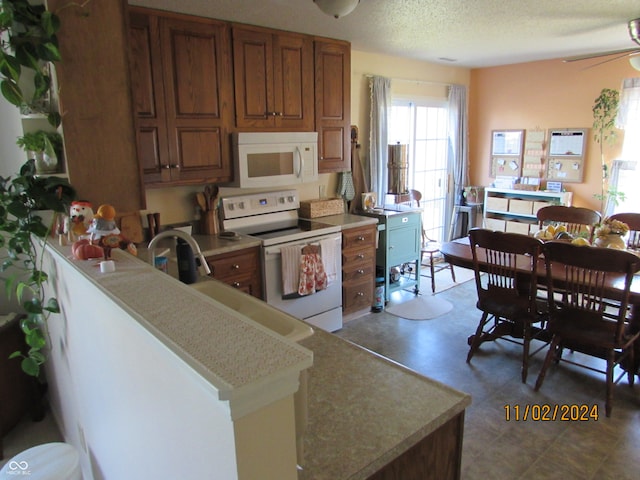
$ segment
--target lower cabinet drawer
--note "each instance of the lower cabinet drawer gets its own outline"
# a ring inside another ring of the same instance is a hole
[[[247,277],[242,277],[230,278],[222,279],[223,282],[233,287],[257,298],[261,298],[261,282],[257,281],[254,277],[249,276]]]
[[[375,248],[368,246],[357,250],[353,249],[343,250],[342,259],[343,269],[356,265],[363,264],[375,264],[375,260],[376,252]]]
[[[366,279],[367,281],[371,282],[375,271],[375,266],[370,263],[367,265],[351,267],[343,267],[343,282],[360,282]]]
[[[242,253],[235,253],[227,255],[221,255],[207,258],[207,262],[209,263],[213,277],[220,279],[224,279],[230,276],[236,276],[245,274],[249,275],[259,270],[259,264],[257,251],[242,251]]]
[[[343,288],[342,292],[343,296],[343,311],[348,312],[371,306],[373,301],[374,285],[371,279],[367,279],[361,282],[343,283]]]

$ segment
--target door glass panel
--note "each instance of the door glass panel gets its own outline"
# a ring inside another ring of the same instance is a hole
[[[273,176],[290,175],[294,175],[294,165],[293,152],[272,152],[270,153],[251,153],[247,154],[247,168],[249,178],[255,178]]]

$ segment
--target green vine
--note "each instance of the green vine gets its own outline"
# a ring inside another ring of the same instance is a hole
[[[51,314],[61,312],[55,297],[47,298],[44,287],[50,278],[44,268],[44,257],[42,253],[54,224],[44,224],[42,210],[64,213],[68,212],[71,201],[75,198],[75,191],[65,178],[37,175],[34,160],[29,160],[21,168],[17,175],[5,178],[0,176],[0,278],[4,283],[4,292],[7,299],[16,298],[26,314],[21,323],[27,348],[24,352],[18,351],[11,354],[9,358],[21,358],[21,369],[28,375],[39,377],[41,368],[46,359],[42,350],[47,345],[46,324]],[[37,108],[50,91],[51,80],[48,63],[60,60],[56,33],[60,26],[59,18],[41,5],[32,5],[26,0],[0,0],[0,89],[3,97],[18,108]],[[33,93],[28,99],[23,88],[27,83],[26,73],[33,77]],[[48,117],[50,123],[55,126],[60,125],[60,114],[49,110]],[[26,144],[32,140],[25,135],[18,141]]]
[[[48,62],[60,61],[60,53],[56,34],[60,27],[60,21],[57,15],[46,10],[45,5],[31,5],[28,0],[3,0],[0,4],[0,46],[0,73],[1,77],[0,90],[5,99],[21,109],[40,110],[39,104],[46,96],[50,90],[52,81],[50,73],[47,67]],[[33,93],[30,98],[25,94],[23,78],[26,70],[33,74]],[[49,123],[57,127],[60,123],[60,116],[59,112],[47,111]]]

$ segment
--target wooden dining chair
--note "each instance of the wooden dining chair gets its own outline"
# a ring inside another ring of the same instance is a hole
[[[550,205],[542,208],[538,210],[536,215],[539,222],[539,228],[541,229],[550,223],[558,224],[564,224],[569,234],[576,235],[588,233],[587,239],[592,242],[595,231],[595,226],[600,223],[601,217],[600,213],[594,210],[582,207],[573,207],[557,205]]]
[[[422,238],[420,252],[420,266],[425,265],[425,256],[428,256],[428,264],[430,271],[430,276],[432,289],[432,293],[435,293],[436,288],[435,279],[435,273],[445,269],[449,268],[451,272],[452,280],[456,281],[453,265],[445,262],[438,262],[440,256],[441,258],[440,250],[441,246],[440,242],[434,240],[428,237],[423,226],[422,231]],[[412,202],[416,202],[416,206],[420,207],[420,202],[422,198],[421,192],[417,190],[411,189],[409,191],[409,195]]]
[[[640,213],[618,213],[610,216],[611,219],[621,221],[629,226],[629,233],[626,241],[627,249],[635,251],[640,251]]]
[[[606,374],[606,393],[605,414],[609,417],[612,409],[613,387],[624,375],[624,371],[614,380],[614,367],[623,364],[634,365],[634,343],[638,338],[640,332],[632,332],[628,323],[629,292],[634,273],[640,268],[640,258],[628,252],[614,249],[582,247],[563,242],[550,241],[544,245],[547,281],[549,318],[547,329],[552,336],[551,343],[535,385],[536,392],[542,385],[547,371],[553,361],[562,361]],[[581,364],[572,356],[562,356],[564,348],[606,360],[606,370],[598,370],[588,365]],[[620,281],[620,294],[613,305],[606,296],[606,289],[615,280]],[[633,387],[634,377],[633,368],[626,371],[629,384]],[[554,294],[559,285],[565,293],[560,301]],[[615,315],[610,311],[616,309]]]
[[[467,339],[470,347],[467,357],[468,364],[483,342],[501,338],[522,345],[522,383],[526,382],[530,357],[542,349],[547,342],[530,354],[530,341],[539,337],[546,322],[545,305],[537,301],[537,285],[536,278],[539,258],[543,247],[542,241],[523,234],[499,232],[485,229],[472,229],[469,233],[478,299],[477,308],[483,312],[475,333]]]

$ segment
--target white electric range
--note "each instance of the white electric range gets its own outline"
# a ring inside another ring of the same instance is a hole
[[[307,220],[298,218],[299,198],[296,190],[281,190],[269,192],[223,197],[221,201],[221,224],[224,231],[233,231],[260,239],[262,243],[262,266],[264,299],[271,305],[313,325],[328,331],[334,331],[342,328],[341,247],[341,235],[339,226],[325,224],[320,221]],[[330,257],[336,262],[337,276],[325,289],[311,294],[294,297],[284,295],[281,250],[284,246],[318,244],[331,239],[337,254]]]

